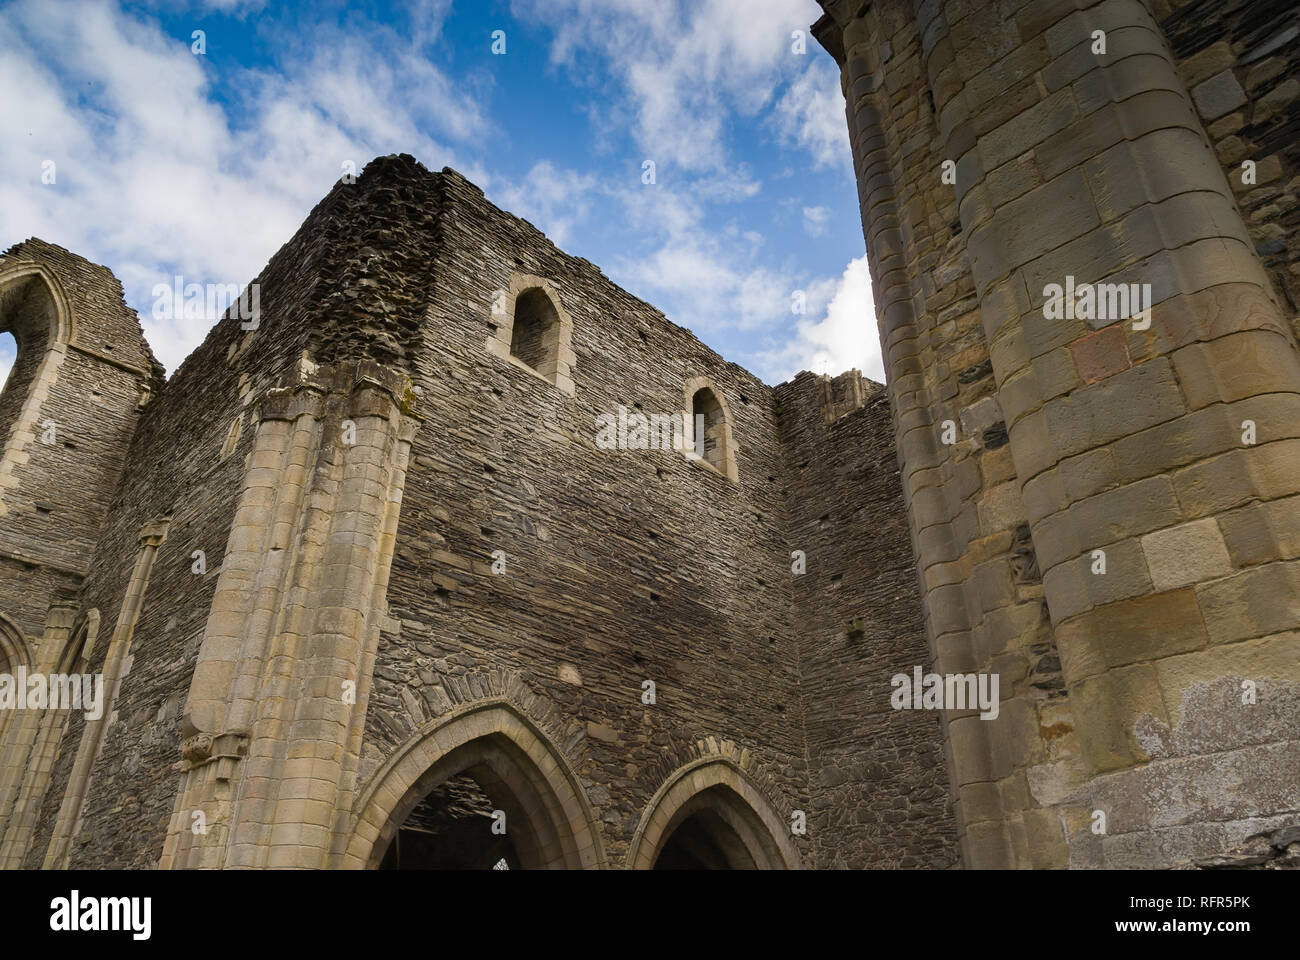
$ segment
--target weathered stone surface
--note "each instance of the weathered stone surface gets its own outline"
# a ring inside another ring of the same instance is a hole
[[[1199,112],[1204,119],[1213,120],[1246,103],[1246,94],[1231,70],[1225,70],[1192,88],[1192,96]]]
[[[724,785],[763,818],[782,866],[950,866],[1003,867],[1220,865],[1279,868],[1300,860],[1295,645],[1300,626],[1296,313],[1300,290],[1295,133],[1298,28],[1284,3],[991,3],[830,3],[814,31],[840,64],[888,388],[851,373],[768,387],[482,198],[461,176],[386,157],[329,195],[260,277],[275,329],[251,336],[225,321],[164,385],[110,276],[36,240],[25,244],[61,273],[79,313],[139,354],[124,365],[71,346],[56,377],[22,359],[0,405],[8,439],[0,480],[0,526],[2,610],[40,653],[80,642],[126,678],[106,725],[73,721],[39,778],[23,772],[30,740],[6,730],[0,808],[22,810],[0,844],[0,863],[105,866],[314,866],[345,838],[343,864],[357,867],[392,838],[394,812],[438,758],[529,758],[564,811],[564,865],[649,865],[678,805]],[[33,496],[33,480],[76,465],[42,459],[19,399],[31,396],[82,425],[87,389],[96,384],[110,414],[92,438],[94,478],[84,499]],[[705,387],[706,455],[597,449],[592,424],[601,413],[690,408]],[[891,678],[916,668],[1000,676],[1000,718],[891,709]],[[1047,316],[1044,287],[1065,280],[1150,285],[1153,324]],[[41,318],[55,312],[36,286],[0,302],[37,356],[52,355]],[[227,839],[189,840],[179,827],[195,805],[233,813],[219,763],[241,799]],[[481,790],[438,787],[452,813],[474,814]],[[537,288],[553,308],[492,313],[498,290],[515,306]],[[95,611],[115,619],[112,644],[89,644]],[[196,543],[216,559],[207,578],[189,572]],[[362,704],[347,709],[334,691],[356,678]],[[1094,804],[1111,815],[1105,838],[1088,829]],[[793,809],[807,814],[806,836],[787,829]],[[66,538],[48,536],[50,515],[68,522]],[[261,674],[274,662],[291,696]],[[431,830],[455,829],[424,809]]]
[[[1231,564],[1223,536],[1216,521],[1211,517],[1146,534],[1141,539],[1142,549],[1155,591],[1164,591],[1225,575],[1231,571]]]

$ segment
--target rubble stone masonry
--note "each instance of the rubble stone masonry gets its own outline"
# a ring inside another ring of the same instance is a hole
[[[20,346],[0,407],[0,668],[104,673],[105,713],[19,711],[0,720],[0,867],[373,868],[399,860],[408,818],[432,835],[465,837],[500,814],[519,867],[644,868],[687,860],[756,868],[1131,867],[1240,862],[1230,850],[1257,834],[1252,863],[1282,859],[1300,815],[1300,361],[1296,343],[1297,12],[1266,0],[827,0],[813,33],[839,64],[888,384],[804,373],[771,388],[505,211],[454,170],[430,171],[408,156],[381,157],[333,188],[257,278],[261,313],[251,324],[231,311],[167,380],[109,270],[34,238],[0,256],[0,324]],[[898,709],[894,688],[912,673],[996,677],[997,708]],[[1104,283],[1150,293],[1148,316],[1057,309],[1049,290]],[[704,423],[699,448],[659,449],[637,422],[687,413]],[[620,423],[615,444],[598,441],[602,422]],[[434,799],[461,820],[444,830]]]
[[[882,391],[854,372],[834,381],[805,374],[775,391],[498,208],[455,171],[429,172],[408,157],[384,157],[332,191],[259,277],[262,316],[255,330],[228,315],[165,384],[157,377],[115,452],[122,471],[73,582],[80,623],[96,610],[111,638],[92,647],[89,669],[120,677],[102,722],[73,713],[42,765],[26,773],[32,742],[10,743],[12,865],[119,867],[375,867],[406,813],[438,783],[468,768],[520,828],[516,843],[528,866],[649,867],[683,816],[715,808],[761,867],[952,865],[957,860],[955,826],[942,778],[939,716],[894,714],[889,676],[927,661]],[[679,414],[705,390],[723,419],[708,431],[719,465],[680,450],[601,449],[596,440],[602,414]],[[530,322],[515,302],[540,289],[555,311],[530,337],[553,357],[535,368],[509,352],[508,324]],[[18,581],[0,600],[8,610],[31,604],[23,636],[34,637],[51,602]],[[8,257],[39,249],[54,276],[71,254],[32,241]]]

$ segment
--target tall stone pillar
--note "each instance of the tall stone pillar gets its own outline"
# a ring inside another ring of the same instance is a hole
[[[934,98],[933,162],[947,160],[1012,460],[1068,693],[1069,715],[1041,728],[1040,746],[1060,736],[1077,737],[1082,773],[1026,766],[1028,794],[1046,813],[1019,810],[1008,779],[995,769],[1008,865],[1039,865],[1032,830],[1064,832],[1071,866],[1163,866],[1218,853],[1256,829],[1300,819],[1300,741],[1294,717],[1300,686],[1300,354],[1158,28],[1140,0],[980,3],[963,0],[917,0],[913,24],[869,38],[877,63],[910,36],[919,44],[924,80],[912,92]],[[829,2],[847,57],[850,101],[855,50],[901,4]],[[887,162],[897,180],[917,146],[890,143]],[[953,736],[951,745],[957,770],[983,755]],[[997,853],[975,856],[968,826],[967,863],[996,865]],[[902,443],[901,457],[924,464],[929,453]],[[1011,737],[1014,751],[1039,751],[1033,738]],[[880,317],[887,347],[893,318]],[[890,382],[896,401],[907,389]]]
[[[21,800],[35,795],[38,780],[40,784],[39,796],[43,798],[45,782],[49,775],[49,763],[42,763],[42,746],[50,737],[48,732],[58,728],[60,737],[67,717],[66,711],[25,711],[18,712],[5,731],[0,751],[0,869],[16,869],[20,867],[33,831],[38,811]],[[36,660],[31,669],[33,673],[49,676],[62,672],[59,666],[70,640],[79,605],[75,599],[58,597],[50,603],[44,630],[36,649]]]
[[[129,663],[131,645],[158,549],[165,539],[170,520],[164,517],[145,524],[140,530],[138,555],[130,577],[104,663],[104,699],[99,716],[86,721],[43,865],[45,869],[64,869],[68,866],[72,842],[79,832],[93,768],[103,748],[108,728],[115,718],[113,710]]]
[[[407,459],[415,426],[409,380],[365,361],[327,369],[293,387],[271,393],[259,404],[257,433],[185,710],[182,781],[160,866],[182,868],[327,867],[335,830],[351,805],[373,660],[381,625]]]
[[[913,10],[907,1],[862,4],[826,4],[832,12],[814,30],[840,64],[860,201],[901,471],[935,671],[941,674],[987,673],[999,676],[1000,711],[992,719],[971,708],[944,711],[946,747],[964,862],[970,867],[1061,866],[1067,859],[1055,784],[1080,781],[1077,747],[1069,735],[1070,715],[1043,601],[1043,589],[998,400],[985,337],[952,187],[946,183]],[[1030,783],[1053,783],[1053,789],[1035,793]]]

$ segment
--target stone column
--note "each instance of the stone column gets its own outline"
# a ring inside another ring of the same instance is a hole
[[[1070,797],[1066,821],[1073,865],[1160,866],[1218,852],[1266,818],[1295,818],[1300,808],[1300,746],[1293,718],[1300,676],[1300,508],[1300,355],[1160,33],[1140,0],[974,3],[946,0],[915,5],[925,61],[946,153],[957,164],[955,189],[1019,484],[1028,513],[1089,783]],[[1107,315],[1053,308],[1050,285],[1137,284],[1154,305],[1150,317],[1129,318],[1114,287]],[[1105,817],[1105,833],[1093,833],[1097,811]]]
[[[256,437],[185,711],[184,773],[160,867],[327,867],[338,813],[350,807],[375,647],[378,641],[410,441],[415,428],[409,380],[372,362],[335,367],[291,388],[271,392],[259,405]]]
[[[18,712],[5,732],[3,750],[0,754],[0,869],[20,868],[38,811],[26,809],[20,801],[20,794],[30,796],[36,779],[42,776],[48,778],[49,771],[40,769],[38,752],[34,754],[33,749],[42,730],[51,727],[60,716],[52,711],[25,711]],[[79,606],[75,599],[56,598],[49,606],[44,630],[36,650],[36,661],[31,668],[33,672],[48,676],[57,672],[70,637]],[[44,795],[43,783],[40,795]]]
[[[964,233],[950,226],[958,214],[952,188],[943,182],[940,146],[921,57],[922,41],[910,3],[886,0],[847,14],[848,4],[825,4],[833,12],[814,29],[840,63],[863,222],[899,454],[902,485],[917,562],[934,670],[941,675],[981,673],[999,677],[998,717],[984,719],[976,709],[944,712],[945,742],[964,862],[971,867],[1061,866],[1067,857],[1051,795],[1033,796],[1031,778],[1070,779],[1071,739],[1045,744],[1042,728],[1069,728],[1069,707],[1060,690],[1059,661],[1052,646],[1027,519],[999,408],[974,284],[966,262]]]
[[[79,831],[94,763],[100,755],[108,728],[114,718],[113,709],[128,664],[131,644],[158,549],[166,537],[170,518],[161,518],[145,524],[140,531],[138,556],[128,583],[117,622],[104,662],[104,702],[100,717],[86,720],[77,753],[44,862],[44,869],[65,869],[68,865],[71,843]]]

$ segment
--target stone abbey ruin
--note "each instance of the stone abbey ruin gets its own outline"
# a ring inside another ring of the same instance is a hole
[[[840,66],[888,384],[804,373],[773,389],[490,202],[461,175],[390,155],[334,187],[258,277],[255,319],[233,309],[167,379],[111,271],[36,238],[0,257],[0,324],[20,347],[0,405],[0,677],[49,677],[49,702],[0,710],[0,866],[7,868],[681,868],[1036,868],[1210,865],[1240,855],[1268,867],[1298,861],[1300,810],[1300,353],[1297,349],[1300,13],[1272,0],[828,0],[813,33]],[[643,416],[685,413],[705,426],[695,450],[637,449]],[[52,708],[56,677],[102,676],[98,709]],[[601,416],[623,420],[616,450],[596,442]]]

